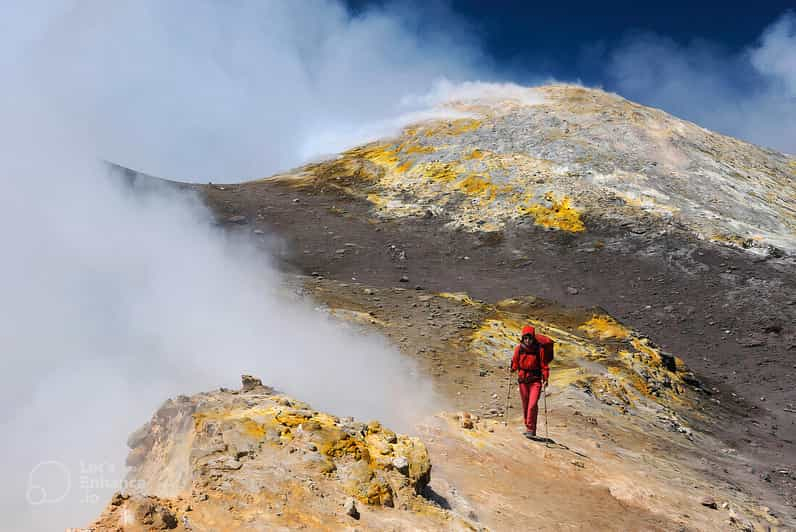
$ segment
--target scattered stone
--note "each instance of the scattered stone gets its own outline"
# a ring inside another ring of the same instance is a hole
[[[460,415],[461,427],[469,430],[474,428],[475,424],[474,425],[475,420],[472,415],[468,412],[462,412]]]
[[[263,235],[264,233],[264,231],[259,229],[256,229],[252,232],[255,234],[259,235]]]
[[[746,348],[765,346],[766,342],[765,340],[766,339],[752,336],[747,336],[745,337],[739,338],[736,340],[739,345]]]
[[[243,225],[242,224],[247,224],[247,220],[246,216],[242,215],[233,215],[235,216],[231,216],[226,219],[226,223]]]
[[[718,509],[718,505],[716,501],[712,497],[708,496],[706,496],[701,499],[700,504],[708,508],[715,509],[713,510]]]
[[[577,288],[573,287],[567,287],[566,291],[571,295],[576,295],[580,292],[579,291]]]
[[[400,277],[399,281],[403,283],[407,283],[409,282],[409,278],[405,275]]]
[[[360,514],[356,506],[356,503],[354,499],[349,499],[344,506],[344,511],[346,515],[352,518],[357,520],[360,518]]]

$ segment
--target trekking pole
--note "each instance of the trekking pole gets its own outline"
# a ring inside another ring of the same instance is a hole
[[[547,395],[546,391],[547,383],[543,385],[542,391],[544,398],[544,402],[545,424],[545,437],[548,443],[550,441],[549,436],[548,418]]]
[[[508,427],[509,410],[510,406],[510,402],[511,380],[511,366],[509,366],[507,372],[507,390],[506,405],[504,413],[504,426]]]

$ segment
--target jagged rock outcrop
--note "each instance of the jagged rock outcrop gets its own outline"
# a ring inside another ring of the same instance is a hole
[[[97,526],[123,526],[127,529],[230,529],[254,527],[273,528],[303,526],[315,527],[327,520],[349,520],[353,512],[344,508],[352,499],[359,502],[357,517],[362,513],[366,523],[379,520],[367,507],[388,507],[415,512],[404,512],[415,523],[418,511],[429,524],[447,522],[451,517],[421,496],[430,479],[431,465],[425,445],[416,438],[397,434],[375,421],[364,423],[315,411],[307,404],[288,397],[262,385],[260,379],[244,374],[240,391],[223,389],[190,397],[182,396],[166,401],[147,424],[131,435],[128,442],[131,449],[127,462],[131,469],[126,484],[140,488],[137,493],[116,494]]]

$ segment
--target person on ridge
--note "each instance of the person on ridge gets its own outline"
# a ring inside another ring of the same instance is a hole
[[[547,384],[549,377],[549,363],[553,357],[553,341],[547,337],[536,333],[533,326],[525,326],[522,330],[521,343],[515,347],[510,369],[512,373],[517,371],[519,388],[523,409],[523,413],[526,430],[523,435],[530,439],[539,440],[536,435],[538,408],[537,403]]]

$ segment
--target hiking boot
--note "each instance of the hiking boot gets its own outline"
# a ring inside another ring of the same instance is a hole
[[[529,439],[535,439],[536,437],[536,433],[532,431],[527,431],[527,430],[523,432],[523,436],[524,436]]]

